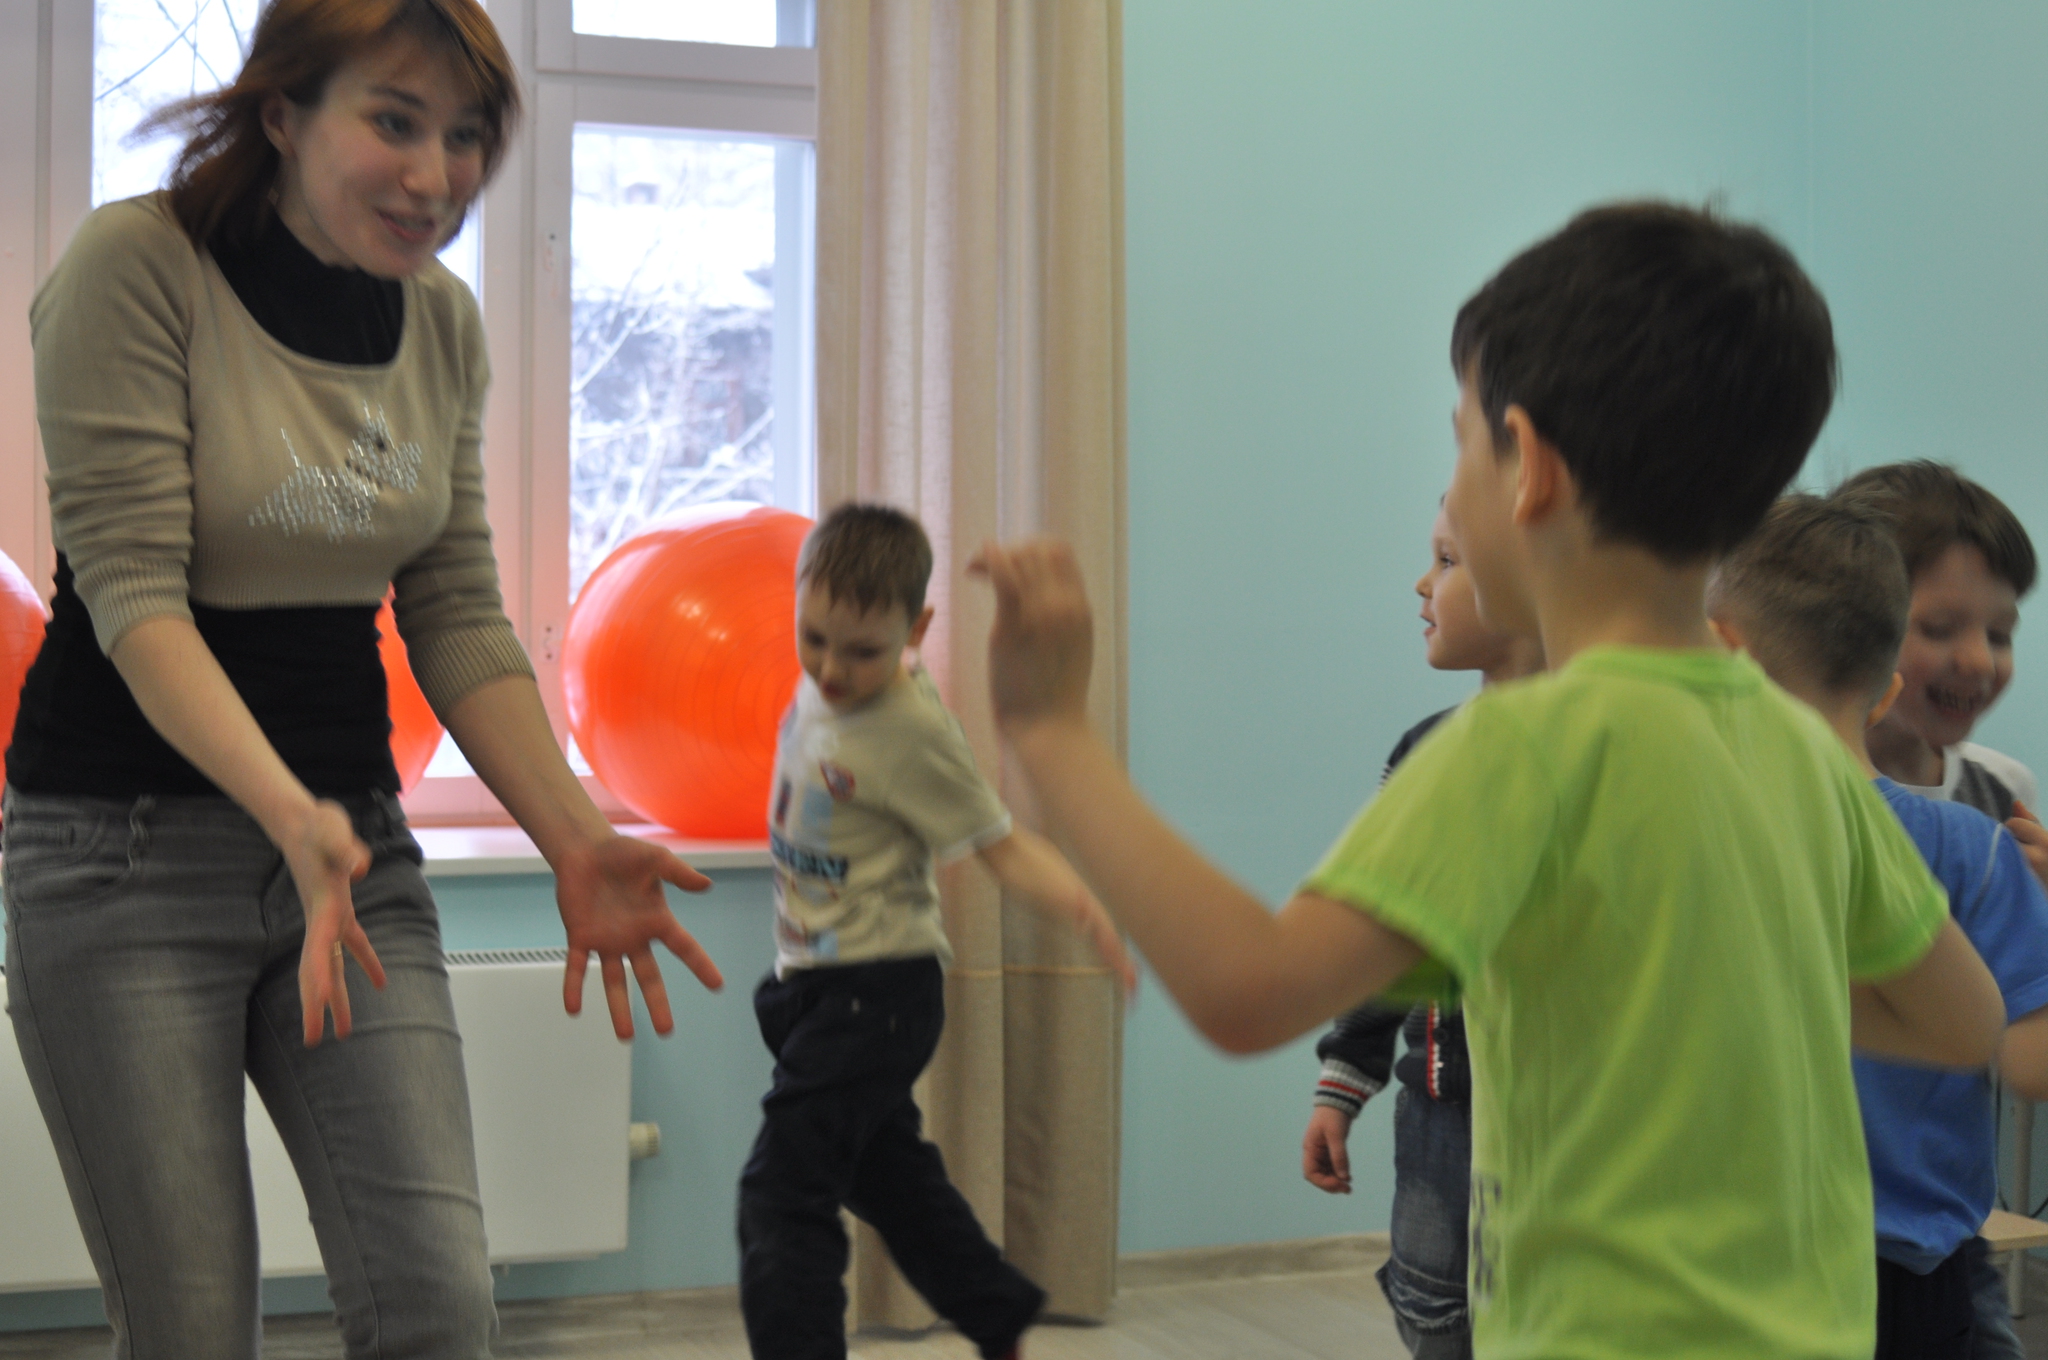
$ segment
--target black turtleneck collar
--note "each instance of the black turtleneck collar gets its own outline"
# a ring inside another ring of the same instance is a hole
[[[292,350],[315,359],[348,364],[385,364],[396,356],[404,324],[404,294],[401,282],[378,278],[355,268],[330,266],[315,258],[273,211],[253,240],[237,246],[217,237],[210,245],[211,253],[242,304],[267,333]]]

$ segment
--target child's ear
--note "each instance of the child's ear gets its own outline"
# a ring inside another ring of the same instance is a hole
[[[913,621],[906,644],[911,648],[919,648],[935,613],[935,607],[927,603]]]
[[[1904,680],[1902,675],[1895,671],[1892,676],[1888,688],[1872,709],[1866,720],[1866,729],[1874,727],[1883,720],[1893,706],[1904,687]]]
[[[1533,525],[1567,504],[1567,498],[1574,490],[1570,472],[1556,447],[1538,433],[1525,409],[1517,405],[1510,405],[1502,418],[1517,462],[1517,482],[1511,520],[1518,525]]]

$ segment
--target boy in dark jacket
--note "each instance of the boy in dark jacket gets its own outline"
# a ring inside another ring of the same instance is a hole
[[[1395,1194],[1392,1219],[1392,1255],[1377,1275],[1404,1341],[1417,1360],[1464,1360],[1472,1354],[1466,1286],[1470,1145],[1470,1080],[1462,1014],[1430,1002],[1408,1011],[1367,1003],[1342,1016],[1316,1047],[1323,1066],[1303,1147],[1304,1176],[1329,1193],[1350,1193],[1347,1134],[1365,1102],[1396,1075],[1402,1083],[1395,1109]],[[1542,667],[1541,644],[1496,633],[1480,621],[1472,586],[1440,513],[1432,531],[1431,564],[1414,588],[1421,595],[1428,663],[1439,670],[1479,670],[1486,686],[1531,674]],[[1427,717],[1404,734],[1388,759],[1382,782],[1434,727],[1454,709]],[[1405,1033],[1408,1051],[1394,1063],[1395,1033]]]

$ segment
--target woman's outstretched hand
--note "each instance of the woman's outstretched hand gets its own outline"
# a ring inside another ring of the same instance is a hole
[[[345,974],[345,957],[353,956],[377,989],[385,987],[385,972],[354,912],[351,886],[369,871],[372,853],[355,832],[348,814],[338,804],[321,799],[293,832],[282,838],[281,849],[304,907],[306,924],[299,973],[305,1045],[310,1048],[320,1044],[331,1011],[336,1039],[348,1038],[352,1023]]]
[[[665,882],[692,893],[709,889],[711,881],[660,845],[613,833],[555,866],[558,903],[567,933],[568,957],[564,978],[564,1006],[571,1015],[580,1013],[589,958],[596,954],[615,1033],[624,1041],[634,1034],[626,972],[628,963],[639,982],[655,1031],[664,1036],[673,1030],[673,1018],[663,978],[651,947],[658,940],[710,990],[723,988],[722,973],[695,939],[678,922],[668,906],[662,886]]]

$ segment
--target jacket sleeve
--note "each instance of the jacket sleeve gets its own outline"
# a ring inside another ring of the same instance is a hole
[[[1391,1074],[1396,1039],[1407,1013],[1405,1008],[1391,1008],[1368,1003],[1347,1012],[1318,1043],[1315,1050],[1323,1065],[1314,1096],[1314,1104],[1333,1106],[1355,1117],[1369,1098],[1384,1088]]]

